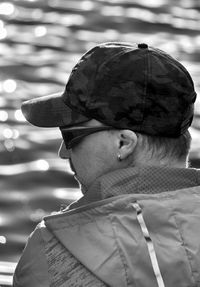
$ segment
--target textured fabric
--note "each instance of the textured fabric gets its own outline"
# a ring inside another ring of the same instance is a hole
[[[51,234],[50,233],[47,241],[46,239],[45,250],[48,265],[48,269],[50,284],[49,286],[54,287],[73,287],[77,286],[92,287],[96,286],[97,287],[105,287],[106,285],[95,276],[72,255],[57,239],[56,237]],[[46,234],[42,236],[46,237]]]
[[[88,198],[84,197],[69,210],[44,218],[44,222],[40,224],[32,235],[20,260],[15,273],[14,287],[40,286],[73,287],[87,286],[136,287],[156,287],[157,282],[153,269],[146,242],[137,218],[137,213],[131,206],[137,201],[141,208],[142,215],[149,232],[154,248],[165,287],[200,287],[200,281],[200,189],[199,185],[200,171],[193,169],[172,169],[162,168],[159,173],[156,167],[147,167],[138,169],[132,168],[110,173],[97,180],[93,195]],[[180,187],[173,191],[170,180],[170,175],[173,183]],[[37,284],[39,278],[41,284]],[[159,185],[157,189],[155,182]],[[97,198],[102,199],[97,202]],[[133,176],[131,181],[131,172]]]
[[[139,225],[136,211],[133,210],[132,205],[136,200],[140,206],[145,222],[154,245],[156,254],[163,279],[166,287],[176,286],[181,287],[197,287],[200,283],[200,208],[200,187],[193,187],[176,191],[151,194],[135,194],[123,195],[109,198],[100,202],[96,202],[62,214],[44,219],[46,226],[79,261],[109,286],[118,287],[128,286],[147,287],[158,287],[149,254],[146,241]]]
[[[196,96],[191,78],[188,72],[180,63],[163,51],[146,45],[141,46],[136,44],[110,42],[112,43],[104,43],[96,46],[84,54],[72,71],[63,96],[63,101],[71,108],[84,115],[97,120],[105,124],[120,128],[131,129],[135,131],[147,134],[163,136],[176,137],[185,132],[191,124],[193,116],[193,106]]]
[[[42,97],[23,103],[22,110],[28,121],[35,125],[46,127],[71,126],[87,119],[95,119],[105,124],[116,128],[129,129],[146,134],[163,136],[168,137],[177,137],[185,132],[191,124],[193,116],[193,110],[196,97],[193,82],[188,72],[183,65],[163,51],[144,44],[138,45],[136,44],[111,42],[99,44],[84,54],[72,70],[64,92],[59,96]]]
[[[49,287],[48,267],[46,258],[45,249],[45,242],[41,236],[41,231],[43,227],[39,224],[38,228],[36,228],[34,232],[30,235],[29,239],[23,252],[23,256],[21,257],[14,274],[13,282],[13,286],[20,287]]]
[[[106,198],[110,196],[121,194],[121,190],[123,190],[123,193],[145,193],[149,194],[156,193],[190,187],[194,186],[194,182],[196,185],[200,185],[200,177],[196,169],[173,168],[150,166],[146,167],[143,166],[135,168],[130,168],[119,170],[109,174],[102,178],[101,183],[102,181],[104,185],[102,198]]]
[[[151,262],[155,276],[157,281],[158,287],[165,287],[165,286],[162,275],[160,271],[160,270],[156,254],[154,245],[153,243],[147,227],[144,219],[142,209],[138,203],[136,202],[132,204],[133,208],[136,210],[137,214],[138,223],[140,224],[141,230],[145,238],[148,249]]]
[[[77,202],[70,205],[70,209],[83,205],[87,204],[91,202],[100,200],[104,199],[121,194],[135,194],[139,193],[146,194],[151,194],[158,193],[196,186],[200,186],[200,175],[198,170],[190,168],[189,169],[183,168],[174,168],[151,166],[143,166],[139,167],[132,167],[124,169],[117,170],[109,173],[97,179],[94,183],[89,189],[87,193]]]

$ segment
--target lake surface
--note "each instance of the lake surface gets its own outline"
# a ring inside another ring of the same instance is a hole
[[[72,68],[83,53],[97,43],[109,41],[145,42],[166,51],[178,59],[187,67],[193,78],[198,97],[195,109],[195,116],[191,130],[193,141],[191,155],[191,163],[193,167],[200,167],[200,44],[200,1],[138,0],[123,1],[117,0],[113,1],[41,0],[14,0],[12,1],[0,2],[0,64],[0,163],[0,271],[5,275],[13,270],[13,265],[6,265],[6,262],[17,262],[27,239],[27,237],[44,215],[60,209],[62,203],[69,203],[81,196],[80,192],[67,163],[58,159],[57,152],[61,139],[59,131],[55,129],[39,129],[26,123],[20,111],[21,103],[25,100],[55,92],[62,91]],[[4,281],[8,283],[11,278],[3,277]]]

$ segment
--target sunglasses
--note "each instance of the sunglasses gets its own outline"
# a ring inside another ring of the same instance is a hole
[[[80,142],[83,138],[91,134],[102,131],[114,129],[113,127],[107,126],[104,126],[100,127],[80,127],[74,128],[76,127],[69,129],[71,128],[60,127],[61,132],[65,145],[67,149],[70,149]]]

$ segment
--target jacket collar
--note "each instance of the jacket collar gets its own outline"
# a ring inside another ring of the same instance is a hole
[[[200,171],[196,169],[190,168],[175,168],[151,166],[141,166],[139,167],[131,167],[114,171],[102,176],[95,181],[90,187],[85,195],[80,199],[76,202],[70,205],[69,209],[76,208],[86,204],[108,198],[114,196],[125,194],[136,194],[140,193],[147,194],[153,194],[163,192],[170,191],[192,187],[200,185]]]

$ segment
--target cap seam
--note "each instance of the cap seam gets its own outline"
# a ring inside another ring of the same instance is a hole
[[[108,57],[110,58],[106,61],[105,61],[99,66],[98,70],[99,72],[102,68],[104,66],[108,63],[112,61],[116,56],[121,56],[121,54],[126,54],[133,51],[135,51],[138,49],[133,49],[133,47],[128,47],[124,48],[124,46],[120,51],[111,57]]]
[[[162,50],[158,49],[155,50],[158,51],[159,51],[163,58],[166,60],[170,61],[171,64],[174,64],[174,61],[180,70],[181,68],[181,70],[185,75],[186,76],[188,77],[191,83],[193,88],[194,88],[194,83],[189,73],[186,69],[177,59],[173,58],[169,55],[168,54],[164,54]]]
[[[146,97],[148,93],[147,90],[147,86],[149,75],[149,69],[150,71],[149,66],[150,68],[149,61],[149,51],[147,48],[145,51],[146,53],[144,59],[145,63],[146,61],[146,65],[147,69],[144,71],[148,72],[143,76],[145,76],[144,89],[142,103],[143,108],[142,113],[143,116],[140,127],[140,131],[144,130],[143,129],[143,127],[145,120],[144,121],[145,115],[145,111],[146,101]]]

